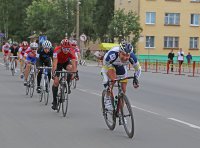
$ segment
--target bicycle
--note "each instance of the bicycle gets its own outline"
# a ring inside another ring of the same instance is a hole
[[[112,83],[113,81],[109,81],[108,83],[108,87],[103,90],[102,95],[102,107],[104,119],[107,125],[110,130],[114,130],[114,129],[116,125],[116,120],[117,116],[119,119],[119,123],[122,123],[124,127],[125,131],[129,138],[132,138],[134,135],[134,119],[132,110],[131,105],[128,98],[124,93],[122,90],[122,87],[120,81],[127,79],[133,79],[133,83],[138,83],[138,81],[135,76],[133,77],[129,77],[117,79],[114,80],[114,82],[118,82],[117,83],[118,92],[117,96],[113,97],[111,85],[110,83]],[[113,110],[107,110],[105,107],[105,101],[108,96],[110,97],[112,104],[112,106]],[[127,117],[130,117],[130,120],[127,120]]]
[[[9,70],[9,59],[8,54],[5,58],[4,62],[5,64],[6,70]]]
[[[27,83],[26,88],[26,95],[28,95],[30,91],[30,96],[32,98],[34,92],[35,86],[35,79],[36,71],[36,67],[34,63],[29,63],[31,64],[30,71]]]
[[[38,67],[39,70],[42,70],[42,85],[40,86],[41,90],[40,95],[40,100],[38,101],[42,102],[43,97],[44,99],[45,105],[49,104],[48,103],[50,88],[50,83],[48,77],[48,70],[49,70],[53,67],[48,67],[44,66],[46,67]]]
[[[12,76],[14,76],[16,67],[15,63],[15,59],[19,56],[10,56],[11,60],[11,70]]]
[[[61,74],[61,78],[59,80],[59,91],[57,97],[57,112],[59,112],[61,107],[61,103],[62,105],[62,109],[63,117],[65,117],[67,113],[68,107],[68,98],[69,100],[68,91],[68,87],[69,85],[66,80],[67,80],[67,77],[68,75],[73,73],[74,72],[64,71],[56,71],[54,72],[59,73]]]

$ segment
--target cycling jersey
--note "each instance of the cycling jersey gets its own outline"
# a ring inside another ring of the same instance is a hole
[[[69,59],[74,60],[76,60],[75,54],[75,50],[72,48],[70,48],[70,50],[67,54],[63,53],[62,48],[63,47],[59,46],[54,49],[53,58],[57,58],[58,59],[58,63],[64,63],[68,61]]]
[[[12,56],[17,56],[17,55],[19,48],[19,47],[14,48],[13,45],[10,49],[10,52],[14,55]]]
[[[8,49],[10,48],[6,46],[8,45],[3,45],[2,47],[2,51],[3,50],[5,55],[7,55],[8,54],[10,49]]]
[[[36,51],[34,52],[30,49],[26,51],[24,55],[26,57],[26,61],[29,62],[36,63],[36,58],[37,60],[36,55]]]
[[[136,77],[139,77],[141,73],[141,68],[137,59],[137,58],[133,52],[130,53],[130,57],[128,61],[123,62],[120,60],[119,55],[120,47],[116,46],[117,47],[114,47],[105,54],[103,61],[103,66],[101,71],[103,76],[103,83],[106,84],[108,80],[107,71],[110,69],[114,69],[116,72],[117,78],[122,78],[127,77],[128,73],[127,71],[128,69],[127,65],[132,64],[135,70]],[[124,82],[126,82],[125,80]]]
[[[45,63],[49,63],[53,57],[53,51],[51,48],[48,53],[45,52],[43,48],[40,48],[37,52],[37,57],[39,61]]]
[[[26,51],[30,50],[30,47],[26,48],[20,47],[19,50],[20,54],[20,58],[21,60],[24,55]]]

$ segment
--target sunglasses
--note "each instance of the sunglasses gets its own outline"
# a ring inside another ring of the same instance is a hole
[[[30,48],[33,50],[37,50],[37,48]]]
[[[43,48],[46,50],[50,50],[50,48]]]
[[[63,51],[70,51],[70,48],[62,48]]]

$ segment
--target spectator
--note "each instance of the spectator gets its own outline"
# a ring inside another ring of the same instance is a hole
[[[170,53],[169,51],[168,58],[168,64],[171,64],[171,72],[173,72],[173,59],[174,57],[173,48]]]
[[[179,75],[181,72],[181,67],[184,60],[184,53],[181,47],[180,49],[177,56],[178,61],[179,65]]]
[[[188,54],[186,57],[188,65],[190,65],[192,60],[192,56],[189,51]]]

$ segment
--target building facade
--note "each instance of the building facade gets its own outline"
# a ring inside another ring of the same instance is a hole
[[[189,51],[193,55],[200,56],[200,47],[199,43],[200,31],[200,0],[115,0],[115,10],[120,9],[124,9],[127,11],[132,11],[137,13],[140,17],[140,23],[143,30],[140,39],[138,43],[138,54],[143,55],[167,55],[172,48],[176,54],[181,47],[185,53],[185,56]]]

